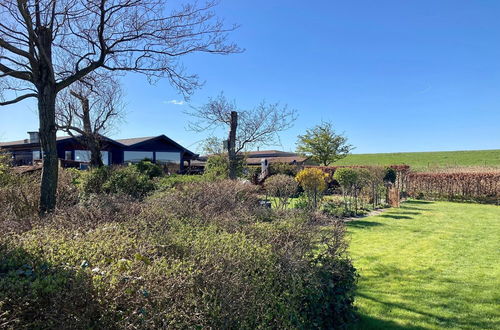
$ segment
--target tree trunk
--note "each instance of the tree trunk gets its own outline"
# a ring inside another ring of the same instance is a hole
[[[104,165],[102,159],[101,150],[99,142],[95,138],[92,138],[88,139],[88,146],[90,150],[91,157],[90,162],[90,166],[93,167],[101,167]]]
[[[43,155],[43,166],[40,193],[40,198],[39,213],[43,215],[54,210],[56,205],[56,197],[58,177],[58,159],[56,141],[55,103],[57,94],[55,78],[53,72],[52,58],[51,56],[52,34],[50,29],[40,26],[36,31],[39,38],[39,46],[43,51],[39,62],[35,72],[38,95],[39,125],[40,142]]]
[[[77,98],[81,102],[82,110],[82,114],[83,134],[81,142],[89,149],[90,153],[90,167],[101,167],[104,165],[102,159],[101,153],[100,138],[97,132],[92,131],[92,123],[90,115],[90,108],[89,101],[88,97],[73,91],[71,91],[71,95]]]
[[[53,211],[56,205],[56,196],[58,177],[58,159],[56,141],[55,110],[55,97],[56,99],[55,85],[47,84],[39,88],[38,108],[39,112],[39,123],[40,127],[39,131],[41,147],[43,156],[43,165],[41,186],[40,193],[40,200],[39,211],[41,215]]]
[[[228,142],[228,147],[229,169],[229,177],[232,181],[237,178],[237,166],[236,143],[236,135],[238,115],[237,111],[231,111],[230,126]]]

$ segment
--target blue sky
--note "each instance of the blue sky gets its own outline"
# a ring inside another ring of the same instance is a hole
[[[189,104],[198,105],[222,91],[242,108],[250,108],[261,101],[280,102],[298,110],[299,117],[293,128],[281,135],[281,145],[272,147],[294,151],[297,136],[323,120],[332,121],[337,130],[346,134],[358,153],[447,150],[500,149],[500,1],[416,1],[403,0],[383,1],[237,1],[223,0],[216,11],[229,22],[242,25],[230,38],[247,50],[241,54],[222,56],[203,54],[186,57],[183,62],[189,71],[198,74],[206,84],[191,97]],[[138,75],[128,75],[122,79],[126,96],[127,118],[113,137],[117,138],[165,134],[194,150],[197,142],[206,136],[187,131],[188,117],[183,112],[189,103],[177,104],[168,103],[173,100],[182,101],[182,97],[164,80],[152,87],[146,79]],[[0,140],[25,139],[26,131],[38,128],[35,103],[28,101],[0,109]]]

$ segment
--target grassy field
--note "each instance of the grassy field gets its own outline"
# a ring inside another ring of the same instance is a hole
[[[361,319],[355,328],[364,329],[426,329],[445,328],[468,329],[500,329],[500,210],[499,206],[440,202],[409,201],[398,209],[392,209],[382,214],[349,223],[348,228],[351,239],[351,252],[355,265],[360,273],[359,287],[356,301]]]
[[[406,164],[416,169],[425,169],[431,167],[462,166],[500,166],[500,149],[498,150],[457,151],[437,152],[420,152],[398,153],[361,154],[352,154],[334,164],[335,165],[379,165]]]

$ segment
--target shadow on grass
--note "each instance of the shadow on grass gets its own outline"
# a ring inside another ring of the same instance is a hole
[[[404,202],[406,203],[404,204],[433,204],[435,203],[431,201],[417,200],[409,200]]]
[[[392,213],[394,214],[385,214],[379,215],[380,217],[394,219],[398,220],[407,219],[413,219],[413,217],[405,215],[401,215],[397,213]]]
[[[397,214],[410,215],[418,215],[422,213],[420,212],[412,211],[408,211],[398,210]]]
[[[362,314],[358,314],[359,320],[351,325],[348,329],[358,330],[373,329],[378,329],[383,330],[381,329],[396,330],[402,329],[419,330],[426,328],[405,325],[405,326],[400,325],[394,322],[385,320],[379,319]]]
[[[445,328],[452,327],[465,328],[484,329],[491,328],[492,324],[485,319],[476,320],[469,318],[466,320],[460,319],[456,317],[445,317],[438,314],[428,312],[413,308],[403,303],[397,303],[389,302],[358,292],[357,296],[370,300],[376,303],[384,305],[390,308],[390,310],[395,310],[400,309],[415,314],[419,315],[419,318],[407,316],[406,321],[411,324],[417,322],[421,322],[426,323],[426,327],[406,326],[401,326],[393,322],[389,322],[374,318],[360,313],[360,317],[358,329],[421,329],[438,327],[439,328]],[[464,311],[454,311],[453,314],[458,315]],[[415,296],[414,300],[418,300],[419,298]],[[453,296],[450,292],[448,296]]]
[[[356,221],[351,221],[347,222],[347,226],[350,227],[359,228],[363,228],[379,226],[383,225],[385,225],[379,222],[372,221],[354,220]]]

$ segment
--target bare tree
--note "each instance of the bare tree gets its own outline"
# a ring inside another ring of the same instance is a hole
[[[216,17],[213,11],[216,1],[209,1],[201,5],[188,3],[171,10],[163,0],[3,0],[0,3],[0,78],[2,87],[9,90],[0,105],[12,104],[32,97],[38,99],[39,129],[44,160],[41,187],[40,210],[42,214],[54,208],[58,173],[57,163],[55,106],[57,93],[96,70],[110,70],[116,72],[138,72],[146,75],[153,81],[165,77],[187,97],[193,89],[200,86],[196,75],[186,73],[179,61],[180,56],[196,52],[227,54],[241,51],[235,44],[227,42],[227,33],[237,27],[225,27],[222,21]]]
[[[90,151],[90,165],[93,167],[99,167],[103,166],[101,151],[103,139],[103,135],[109,133],[123,116],[123,106],[121,100],[121,91],[119,83],[109,75],[105,76],[91,74],[83,79],[74,83],[68,88],[59,93],[56,103],[56,118],[58,128],[73,137],[83,145]]]
[[[194,117],[194,121],[190,123],[190,128],[195,131],[201,132],[220,127],[225,127],[229,129],[229,136],[227,141],[227,145],[229,161],[229,177],[235,179],[237,160],[237,155],[246,149],[269,145],[274,145],[279,143],[279,133],[288,129],[292,126],[297,117],[297,113],[295,109],[290,109],[285,105],[281,107],[278,103],[268,104],[263,101],[253,109],[247,110],[238,110],[236,104],[227,100],[223,93],[214,98],[210,98],[208,103],[201,107],[194,108],[187,113]]]

